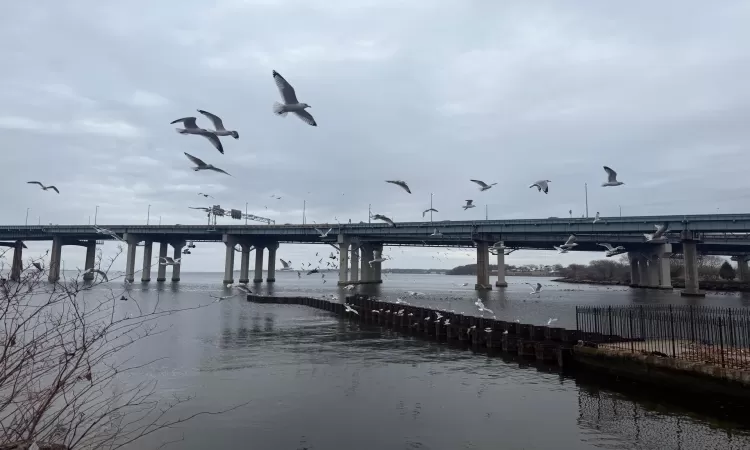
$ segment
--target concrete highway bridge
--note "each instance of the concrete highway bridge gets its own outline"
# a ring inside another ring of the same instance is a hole
[[[397,223],[394,228],[386,224],[246,225],[98,225],[112,233],[100,232],[92,225],[0,226],[0,245],[15,248],[10,279],[18,279],[21,273],[23,241],[52,241],[49,271],[49,282],[59,281],[62,246],[78,245],[87,247],[85,269],[94,268],[96,240],[120,239],[127,245],[125,279],[134,281],[137,245],[144,246],[142,282],[150,282],[153,243],[159,243],[159,257],[166,257],[170,245],[175,259],[180,258],[187,242],[224,242],[226,249],[224,282],[233,282],[235,247],[240,246],[240,283],[250,282],[249,273],[250,252],[255,251],[254,283],[261,283],[264,252],[268,251],[267,282],[275,282],[276,250],[281,243],[303,243],[330,244],[339,249],[339,284],[382,282],[380,264],[369,263],[381,256],[383,246],[475,247],[477,257],[477,289],[492,289],[489,277],[490,249],[497,250],[498,275],[495,287],[506,287],[504,249],[553,249],[553,245],[560,245],[573,233],[578,244],[569,251],[604,251],[598,242],[624,247],[630,260],[632,284],[644,287],[671,288],[669,261],[672,254],[682,254],[685,262],[685,295],[701,295],[698,289],[697,259],[700,254],[731,255],[738,261],[740,280],[750,281],[747,260],[750,255],[750,214],[605,217],[594,223],[593,219],[545,219],[415,222]],[[657,224],[668,224],[668,231],[663,239],[648,242],[643,234],[654,232]],[[166,281],[166,266],[158,265],[157,281]],[[172,281],[180,280],[180,264],[175,264],[172,273]],[[323,238],[316,228],[324,232],[332,230]]]

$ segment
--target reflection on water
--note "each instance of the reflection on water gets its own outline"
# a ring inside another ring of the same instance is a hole
[[[563,377],[552,367],[496,358],[370,326],[340,320],[326,312],[295,305],[253,304],[236,297],[205,308],[164,317],[162,334],[139,345],[134,356],[147,360],[168,356],[157,365],[130,375],[123,383],[157,378],[160,396],[191,395],[195,398],[174,412],[182,416],[202,411],[213,411],[250,401],[247,406],[221,415],[204,416],[154,436],[132,448],[155,448],[165,441],[185,438],[177,446],[182,449],[324,449],[355,448],[365,450],[398,449],[635,449],[750,448],[747,418],[737,418],[732,424],[670,405],[651,394],[628,393],[586,380]],[[549,316],[558,315],[576,303],[648,301],[648,295],[620,290],[566,291],[569,287],[551,287],[537,303],[529,299],[527,286],[513,286],[504,293],[490,293],[486,302],[497,314]],[[209,294],[222,292],[220,276],[205,278],[185,276],[177,288],[170,285],[132,286],[130,294],[147,308],[158,300],[164,308],[210,303]],[[435,288],[445,282],[414,283],[410,277],[379,288],[382,296],[402,295],[407,289],[426,293],[414,302],[439,303],[455,308],[470,308],[477,294],[452,285],[452,277],[442,293]],[[275,291],[296,296],[308,289],[322,295],[338,291],[278,283]],[[679,300],[679,295],[659,293],[654,301]]]

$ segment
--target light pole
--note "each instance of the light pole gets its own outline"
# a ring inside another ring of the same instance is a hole
[[[619,213],[621,219],[622,216],[622,210],[621,205],[618,205],[619,209]]]
[[[587,183],[585,183],[585,203],[586,209],[585,214],[586,212],[586,218],[590,217],[589,216],[588,211],[588,202],[587,187]]]
[[[97,223],[97,219],[99,207],[99,205],[96,205],[96,207],[94,219],[94,225],[98,224]]]
[[[26,212],[25,226],[26,225],[28,225],[28,217],[30,208],[27,207]]]
[[[430,196],[430,219],[431,225],[433,222],[433,210],[432,212],[433,206],[433,193],[431,193]]]
[[[160,215],[159,217],[159,224],[161,227],[161,221],[162,217]]]
[[[368,204],[368,224],[372,223],[371,222],[371,216],[372,218],[371,209],[371,204]]]
[[[150,219],[150,210],[151,206],[149,203],[147,213],[147,225],[149,225]]]
[[[306,200],[303,200],[303,219],[302,221],[303,225],[306,224]]]

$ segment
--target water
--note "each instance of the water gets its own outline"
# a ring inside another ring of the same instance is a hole
[[[149,439],[132,448],[150,448],[169,440],[185,439],[172,447],[183,449],[378,449],[733,449],[750,448],[749,413],[699,413],[709,407],[683,408],[666,399],[624,383],[567,378],[548,368],[531,366],[405,336],[387,330],[341,321],[327,313],[300,306],[254,304],[237,297],[205,308],[176,314],[159,323],[166,332],[138,345],[135,353],[142,359],[169,357],[130,375],[127,382],[157,379],[159,396],[188,395],[196,396],[174,412],[181,415],[218,410],[249,401],[248,405],[221,415],[202,416]],[[535,283],[537,279],[509,278],[510,286],[504,293],[491,292],[485,302],[500,318],[517,316],[525,322],[546,321],[549,316],[559,316],[561,326],[570,325],[573,304],[656,302],[683,302],[677,293],[557,284],[543,278],[546,287],[538,301],[529,299],[527,281]],[[476,297],[472,278],[434,275],[390,275],[379,288],[379,296],[394,298],[409,289],[427,294],[412,301],[469,310]],[[184,274],[180,284],[133,285],[130,294],[146,308],[158,301],[165,307],[187,307],[209,302],[209,293],[221,294],[221,274]],[[332,272],[328,284],[315,274],[297,281],[297,273],[278,273],[275,293],[285,295],[329,295],[338,292]],[[707,304],[745,305],[745,297],[715,295],[700,301]],[[468,287],[454,286],[467,281]]]

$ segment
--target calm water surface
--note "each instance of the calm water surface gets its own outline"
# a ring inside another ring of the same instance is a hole
[[[529,366],[383,330],[344,322],[324,312],[300,306],[252,304],[238,297],[205,308],[178,314],[163,320],[164,333],[138,345],[137,356],[142,359],[168,357],[132,375],[127,381],[158,380],[158,395],[195,395],[194,399],[176,411],[181,415],[221,409],[249,401],[249,405],[221,415],[204,416],[145,441],[133,448],[146,448],[184,437],[171,447],[185,449],[363,449],[749,449],[748,414],[708,414],[700,407],[684,409],[642,390],[564,377],[548,368]],[[499,318],[519,318],[522,322],[543,323],[550,317],[558,317],[560,326],[575,324],[573,308],[575,304],[680,303],[684,300],[676,293],[559,284],[540,278],[509,278],[510,286],[504,291],[491,291],[484,300]],[[473,288],[473,278],[436,275],[391,275],[372,293],[393,300],[410,290],[426,294],[409,301],[468,312],[477,296]],[[208,303],[210,294],[222,295],[221,274],[183,274],[182,282],[131,286],[130,294],[146,308],[158,300],[164,307],[182,307]],[[314,275],[298,280],[295,272],[278,274],[273,291],[279,295],[339,295],[334,273],[326,274],[327,284]],[[710,295],[699,304],[743,306],[750,304],[743,296]],[[539,281],[546,286],[541,296],[531,297],[526,283]],[[268,292],[265,284],[257,290]]]

